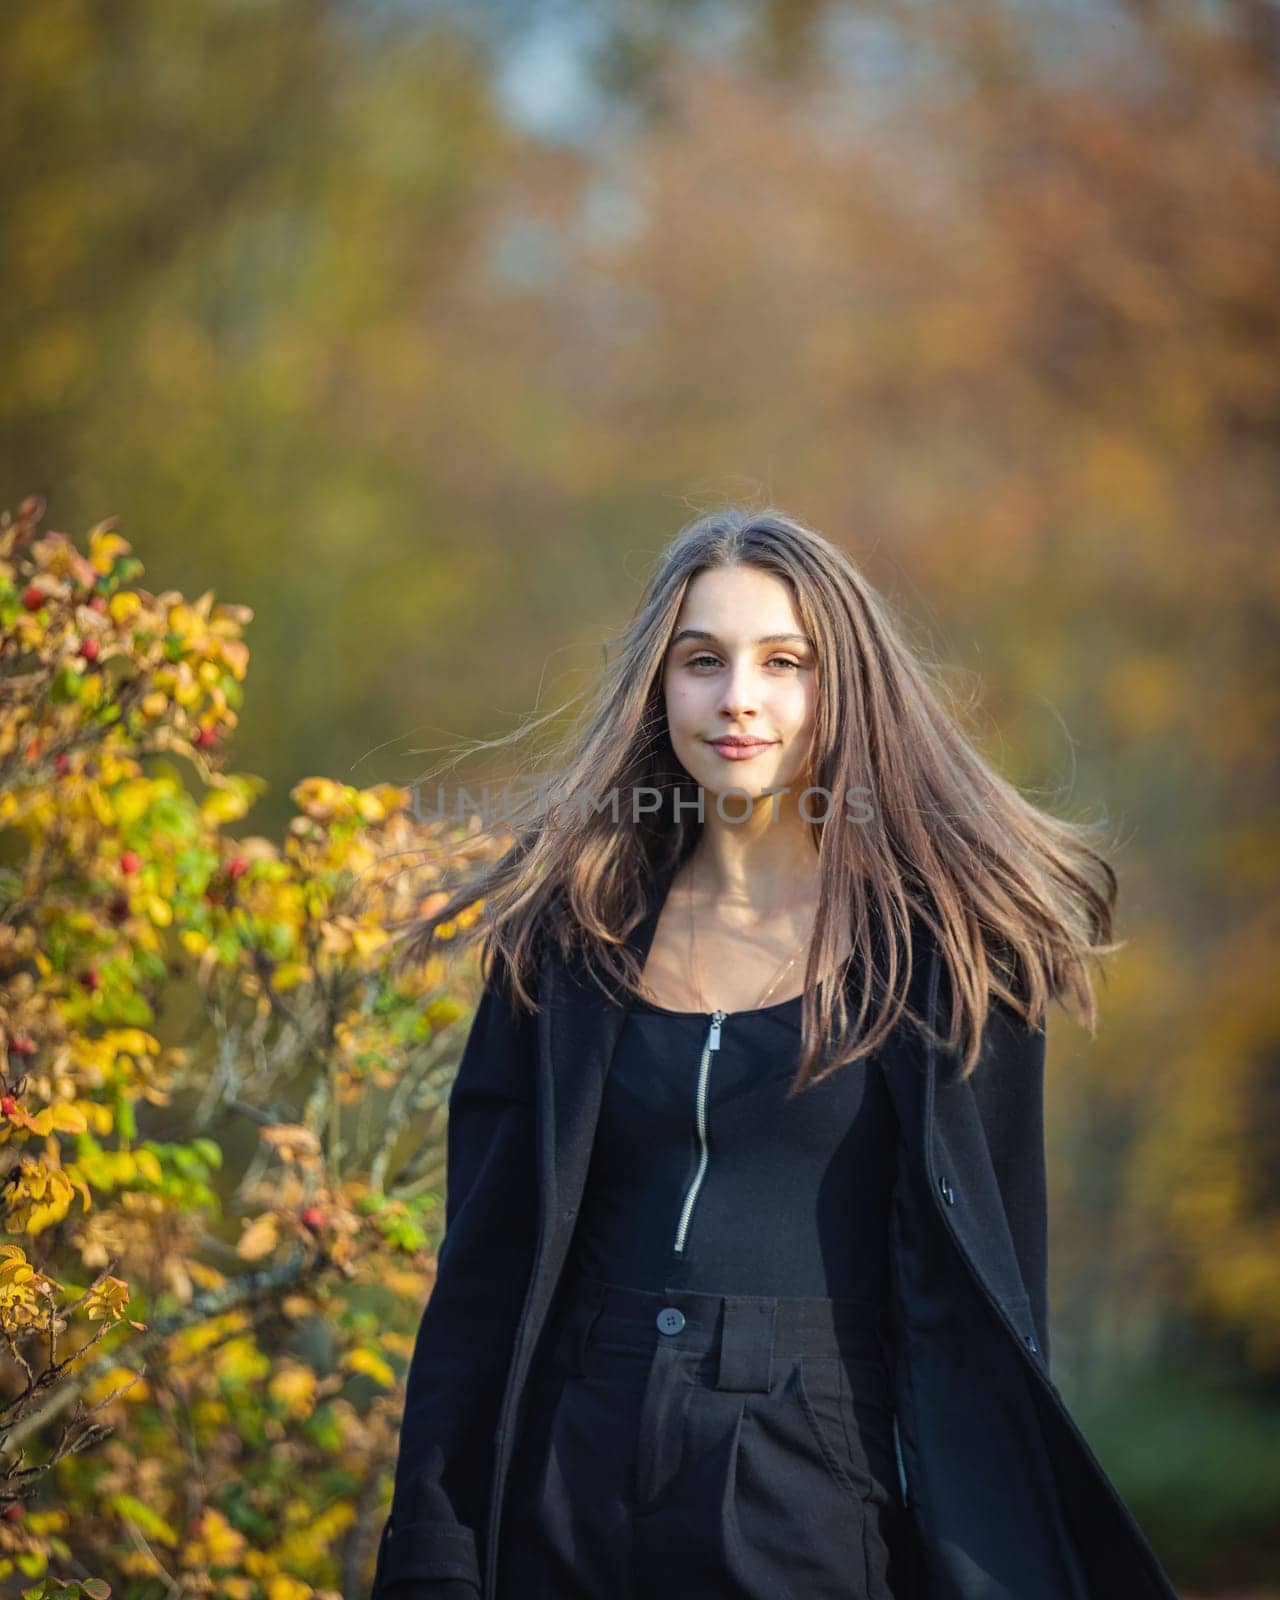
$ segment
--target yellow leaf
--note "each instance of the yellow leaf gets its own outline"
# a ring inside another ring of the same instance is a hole
[[[292,1416],[299,1418],[309,1415],[314,1406],[317,1383],[316,1375],[309,1367],[293,1366],[275,1373],[267,1386],[270,1396],[286,1407]]]
[[[449,997],[444,997],[431,1002],[426,1009],[426,1016],[435,1028],[442,1028],[452,1023],[464,1014],[466,1008],[458,1001]]]
[[[242,1234],[236,1246],[237,1255],[246,1260],[257,1260],[269,1255],[279,1244],[278,1220],[274,1214],[268,1212],[250,1222]]]
[[[253,1383],[265,1379],[272,1370],[272,1361],[248,1338],[233,1340],[222,1347],[216,1354],[215,1361],[220,1376],[236,1384]]]
[[[246,814],[249,808],[249,796],[229,788],[217,788],[209,791],[202,800],[200,809],[202,820],[211,827],[238,820]]]
[[[163,1182],[163,1170],[155,1152],[148,1150],[140,1150],[135,1153],[135,1157],[138,1173],[152,1183],[159,1185]]]
[[[96,1102],[91,1102],[86,1107],[86,1112],[94,1132],[101,1135],[110,1134],[114,1125],[114,1114],[109,1106]]]
[[[105,1033],[103,1039],[118,1053],[124,1053],[136,1056],[158,1053],[160,1047],[159,1042],[154,1036],[138,1028],[116,1028]]]
[[[272,976],[272,987],[281,992],[296,987],[299,983],[309,981],[314,977],[314,970],[309,964],[294,962],[283,962],[275,970]]]
[[[359,955],[364,956],[370,955],[386,944],[389,936],[384,930],[377,928],[359,927],[354,930],[352,937],[355,947]]]
[[[228,1566],[241,1562],[248,1542],[227,1520],[225,1516],[215,1508],[205,1508],[200,1518],[198,1538],[188,1543],[183,1550],[183,1561],[188,1567]]]
[[[149,894],[144,898],[144,903],[147,914],[154,925],[158,927],[167,927],[171,924],[173,917],[172,908],[164,898],[155,894]]]
[[[375,1381],[388,1388],[393,1388],[395,1384],[395,1374],[386,1361],[375,1352],[365,1347],[359,1347],[346,1353],[341,1364],[350,1370],[372,1377]]]
[[[188,639],[198,634],[201,628],[201,620],[189,604],[180,602],[170,606],[168,613],[168,624],[170,629]]]
[[[303,780],[293,788],[289,795],[300,809],[317,820],[326,820],[343,807],[346,791],[343,786],[328,778],[318,777]]]
[[[140,778],[119,786],[113,797],[116,817],[125,828],[139,820],[149,811],[163,787],[150,779]]]
[[[311,1586],[282,1573],[275,1573],[267,1583],[267,1600],[309,1600],[313,1593]]]
[[[147,1381],[127,1367],[115,1366],[88,1382],[81,1398],[89,1405],[97,1404],[116,1392],[128,1388],[127,1392],[117,1396],[118,1400],[143,1398],[147,1396]]]
[[[115,560],[130,553],[132,548],[127,541],[104,525],[98,525],[90,531],[88,538],[90,561],[96,572],[104,575],[110,572]]]
[[[363,821],[370,822],[379,822],[386,819],[386,808],[383,797],[374,790],[365,790],[358,793],[356,797],[357,810]]]

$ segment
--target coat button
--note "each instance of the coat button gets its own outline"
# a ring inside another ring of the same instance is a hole
[[[1034,1335],[1024,1335],[1024,1341],[1029,1349],[1034,1352],[1038,1352],[1038,1346]]]
[[[669,1306],[662,1309],[657,1316],[657,1326],[664,1335],[673,1335],[679,1333],[685,1326],[685,1318],[683,1313],[676,1307]]]
[[[945,1200],[948,1205],[954,1204],[954,1189],[945,1175],[939,1175],[939,1187]]]

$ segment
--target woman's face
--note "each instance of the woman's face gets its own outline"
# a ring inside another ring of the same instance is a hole
[[[795,610],[789,584],[751,565],[699,572],[687,588],[664,664],[663,682],[668,723],[675,754],[692,779],[713,796],[733,788],[757,797],[765,791],[791,786],[793,804],[808,770],[817,694],[817,656]],[[753,741],[735,750],[729,740]]]

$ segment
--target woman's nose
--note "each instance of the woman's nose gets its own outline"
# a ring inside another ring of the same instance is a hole
[[[730,666],[724,681],[720,710],[728,716],[738,717],[746,715],[754,715],[758,707],[758,695],[750,665],[744,665],[737,667]]]

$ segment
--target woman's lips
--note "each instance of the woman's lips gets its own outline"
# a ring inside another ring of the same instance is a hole
[[[712,741],[711,748],[726,759],[739,761],[751,758],[772,747],[773,741],[760,741],[745,745],[716,742]]]

